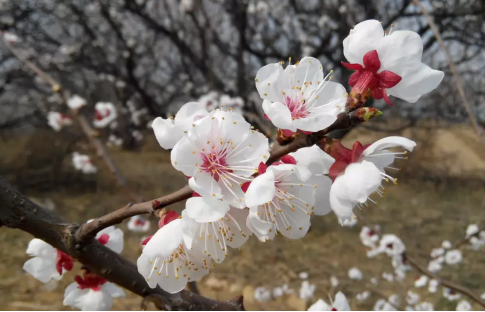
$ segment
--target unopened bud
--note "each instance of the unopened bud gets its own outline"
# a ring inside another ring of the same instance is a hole
[[[354,118],[361,122],[365,122],[372,118],[377,116],[381,116],[383,113],[379,110],[377,108],[365,107],[361,107],[352,112],[352,118]]]
[[[290,143],[295,139],[298,134],[288,130],[278,129],[277,137],[277,141],[281,146],[286,145]]]

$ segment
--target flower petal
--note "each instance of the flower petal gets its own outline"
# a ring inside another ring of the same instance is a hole
[[[416,145],[415,142],[406,138],[397,136],[391,136],[379,140],[375,142],[366,148],[362,154],[365,157],[370,155],[378,151],[394,147],[403,147],[409,151],[413,151],[413,149]]]
[[[275,177],[272,171],[268,170],[267,172],[263,174],[258,176],[252,181],[245,194],[245,201],[247,207],[255,207],[261,205],[270,201],[274,199],[275,193]]]
[[[220,187],[217,181],[213,178],[211,174],[204,171],[199,173],[198,173],[193,177],[189,179],[189,187],[203,197],[213,197],[219,199],[221,199],[223,195]]]
[[[384,37],[384,31],[380,22],[376,20],[367,20],[358,24],[354,28],[350,30],[350,34],[345,38],[343,42],[344,54],[348,62],[352,63],[356,63],[363,64],[363,58],[366,53],[376,48],[376,43]]]
[[[175,125],[181,129],[181,131],[187,131],[191,128],[194,121],[202,118],[208,115],[209,113],[203,104],[195,102],[190,102],[185,104],[180,108],[175,117],[174,120]]]
[[[324,174],[328,174],[330,168],[335,161],[335,159],[326,153],[319,147],[316,144],[310,147],[302,148],[293,153],[289,154],[294,157],[297,162],[297,165],[302,166],[307,168],[314,174],[319,175]]]
[[[275,235],[275,232],[270,230],[273,226],[272,224],[261,219],[258,215],[258,208],[251,208],[247,218],[246,224],[248,228],[252,231],[259,240],[263,242],[273,239]]]
[[[342,292],[339,291],[335,296],[335,299],[333,303],[333,307],[338,311],[351,311],[349,304],[345,296]]]
[[[380,69],[381,65],[379,58],[378,52],[375,50],[371,50],[364,55],[363,60],[364,65],[366,69],[370,70],[373,72],[375,72]]]
[[[277,102],[271,102],[267,100],[263,100],[263,109],[265,113],[270,119],[274,126],[279,128],[293,130],[291,131],[296,131],[295,125],[293,127],[291,113],[287,106],[281,103]]]
[[[279,102],[285,100],[280,90],[288,88],[287,83],[284,79],[284,71],[280,63],[273,63],[265,66],[258,70],[255,81],[256,81],[256,87],[258,91],[261,98],[273,102]]]
[[[174,147],[171,152],[171,160],[172,164],[176,170],[182,171],[186,176],[194,176],[198,170],[198,166],[202,164],[202,160],[200,159],[200,155],[195,151],[194,147],[188,137],[184,136]]]
[[[336,114],[334,115],[319,115],[311,114],[307,117],[301,118],[293,120],[293,125],[298,129],[306,131],[315,132],[325,129],[334,123],[337,118]]]
[[[361,72],[357,71],[353,73],[349,78],[348,82],[349,86],[353,87],[358,81],[361,75]]]
[[[163,257],[161,258],[169,257],[176,248],[182,243],[183,239],[183,223],[182,219],[178,219],[169,223],[160,229],[155,233],[151,239],[145,246],[143,250],[143,254],[146,254],[148,258],[152,258]]]
[[[200,223],[211,222],[218,220],[226,215],[230,208],[229,205],[219,200],[211,198],[196,197],[187,199],[185,212],[188,217]]]
[[[115,284],[108,282],[102,286],[104,290],[108,291],[112,298],[123,298],[125,297],[125,293],[122,289],[118,287]]]

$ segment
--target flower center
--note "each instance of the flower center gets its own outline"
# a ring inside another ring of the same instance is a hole
[[[68,271],[70,271],[73,267],[73,258],[68,255],[65,253],[59,250],[57,250],[57,256],[56,269],[61,276],[62,274],[62,270],[63,268]]]
[[[110,116],[111,112],[110,110],[106,110],[104,113],[98,110],[95,110],[95,120],[99,121],[102,120],[107,117]]]
[[[306,103],[302,96],[299,93],[292,97],[286,96],[285,97],[285,103],[284,103],[288,108],[290,110],[291,114],[293,120],[302,118],[306,117],[309,113],[306,108]]]
[[[201,169],[211,174],[213,178],[217,181],[219,181],[221,174],[223,177],[226,172],[233,172],[229,168],[229,166],[226,161],[226,157],[227,153],[226,149],[220,151],[212,150],[212,152],[207,154],[202,154],[203,164],[201,165]]]
[[[81,289],[91,289],[95,291],[97,291],[101,290],[101,286],[105,284],[107,280],[101,277],[100,277],[93,273],[86,273],[85,271],[83,279],[81,276],[77,276],[76,275],[75,280],[78,284],[78,288]]]

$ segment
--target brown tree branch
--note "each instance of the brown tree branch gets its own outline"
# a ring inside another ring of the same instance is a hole
[[[162,296],[171,306],[172,310],[244,310],[242,297],[226,301],[218,301],[203,297],[185,290],[175,294],[168,293],[158,287],[153,289],[149,288],[143,276],[139,274],[136,265],[94,240],[82,246],[75,236],[79,226],[76,224],[70,224],[65,222],[56,215],[32,202],[28,198],[21,194],[0,176],[0,226],[5,226],[22,230],[31,234],[58,249],[70,255],[92,271],[106,279],[121,286],[130,291],[142,297],[152,296]]]
[[[404,259],[413,267],[418,271],[427,276],[433,279],[437,280],[443,285],[455,291],[465,295],[485,308],[485,301],[481,299],[480,295],[474,292],[468,288],[462,285],[454,283],[450,281],[442,279],[442,278],[426,269],[426,268],[422,266],[413,258],[406,254],[403,254]]]

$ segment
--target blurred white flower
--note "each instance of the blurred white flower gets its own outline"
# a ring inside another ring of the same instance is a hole
[[[472,307],[469,301],[465,300],[462,300],[458,302],[456,309],[456,311],[471,311],[472,309]]]
[[[388,281],[389,282],[393,282],[394,280],[394,275],[391,273],[383,272],[382,277],[384,279]]]
[[[380,299],[375,302],[373,310],[376,311],[396,311],[396,308],[387,301],[388,300],[382,299]]]
[[[461,294],[460,294],[453,290],[449,288],[445,287],[443,287],[443,296],[449,300],[450,301],[455,301],[461,298]]]
[[[417,288],[421,288],[427,285],[429,278],[425,275],[421,275],[415,280],[414,285]]]
[[[362,272],[357,268],[355,267],[351,267],[353,268],[349,269],[348,274],[349,278],[353,280],[362,280],[363,276]]]
[[[54,112],[52,111],[48,113],[47,117],[48,121],[48,125],[57,132],[61,130],[64,126],[68,126],[72,125],[72,119],[68,116],[58,112]]]
[[[462,254],[460,250],[456,249],[447,251],[445,256],[445,260],[447,264],[451,265],[460,263],[462,260]]]
[[[380,240],[380,244],[379,248],[385,252],[390,257],[402,255],[405,251],[405,246],[403,243],[400,238],[393,234],[384,234]]]
[[[21,40],[18,36],[12,33],[6,31],[2,31],[3,37],[5,41],[9,43],[13,43],[20,42]]]
[[[117,112],[115,107],[112,103],[106,102],[98,102],[95,106],[95,114],[93,124],[95,128],[103,128],[107,126],[117,118]]]
[[[330,281],[331,286],[334,288],[338,286],[339,285],[339,281],[337,277],[333,276],[331,276]]]
[[[300,289],[299,290],[299,298],[303,300],[307,300],[313,298],[315,290],[316,290],[316,285],[312,284],[310,284],[310,282],[306,280],[304,280],[301,285]]]
[[[367,300],[370,296],[370,292],[368,291],[364,291],[360,293],[359,292],[356,296],[356,299],[359,301],[363,301]]]
[[[370,228],[366,226],[363,226],[359,235],[360,239],[364,246],[371,247],[369,248],[375,249],[377,246],[377,241],[378,243],[380,238],[379,235],[375,231]]]
[[[111,145],[118,146],[122,145],[123,141],[123,139],[113,134],[110,134],[108,138],[108,144]]]
[[[377,285],[379,284],[379,280],[375,277],[372,277],[370,280],[370,281],[373,285]]]
[[[298,276],[299,276],[300,279],[304,280],[308,279],[308,273],[306,272],[300,272]]]
[[[280,297],[284,295],[284,291],[282,287],[275,287],[273,290],[273,297],[275,298]]]
[[[345,220],[342,222],[342,226],[347,227],[353,227],[358,223],[358,219],[354,216],[354,217],[349,218]]]
[[[451,242],[447,241],[449,240],[444,240],[442,243],[442,248],[448,249],[452,248],[452,246]]]
[[[87,104],[86,100],[83,98],[77,95],[73,95],[67,100],[67,104],[70,109],[75,110],[76,110]]]
[[[417,304],[420,298],[419,294],[416,293],[410,290],[408,290],[406,298],[406,302],[410,305],[414,305]]]
[[[429,282],[428,287],[428,291],[431,293],[436,293],[439,285],[440,284],[438,280],[434,279],[431,279]]]
[[[466,230],[466,237],[468,238],[472,236],[477,234],[479,232],[479,228],[477,224],[469,224]]]
[[[426,302],[421,302],[415,306],[415,310],[418,311],[434,311],[434,307],[432,303]]]
[[[429,262],[428,266],[428,270],[434,273],[440,271],[442,268],[441,262],[436,260],[433,260]]]
[[[147,232],[150,228],[150,222],[144,219],[143,217],[139,216],[135,216],[131,218],[127,224],[128,229],[134,232]]]
[[[75,169],[81,171],[85,174],[92,174],[97,172],[97,168],[93,165],[88,155],[85,155],[74,152],[72,155],[72,162]]]
[[[430,255],[432,258],[436,258],[441,256],[444,255],[445,251],[445,249],[440,247],[441,248],[435,248],[431,251]]]
[[[395,294],[391,295],[388,299],[388,302],[394,306],[395,307],[399,307],[401,304],[401,300],[399,296]]]
[[[261,302],[270,300],[271,298],[271,292],[264,287],[259,287],[255,289],[254,295],[254,299]]]

